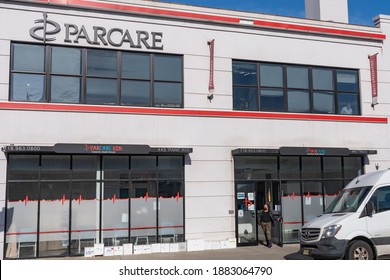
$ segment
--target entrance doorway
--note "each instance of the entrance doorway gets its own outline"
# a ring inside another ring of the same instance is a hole
[[[264,204],[268,203],[274,217],[274,225],[272,228],[272,242],[280,246],[283,246],[282,223],[281,208],[280,181],[261,181],[256,184],[257,197],[256,195],[257,209],[257,214],[259,217],[259,214],[262,209]],[[258,222],[258,234],[257,238],[259,244],[266,244],[265,237],[263,231]]]
[[[280,192],[280,181],[259,181],[257,182],[244,182],[236,184],[236,209],[237,213],[236,218],[236,234],[238,242],[237,243],[238,246],[252,246],[262,244],[265,240],[263,232],[258,222],[259,220],[259,214],[265,203],[268,203],[273,212],[275,220],[274,226],[272,229],[272,239],[273,243],[282,246],[283,242],[282,235],[281,199]]]

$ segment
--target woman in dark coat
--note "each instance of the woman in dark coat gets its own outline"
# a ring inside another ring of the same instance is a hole
[[[266,240],[266,246],[270,248],[271,246],[272,248],[271,233],[272,227],[274,223],[272,211],[271,211],[268,203],[265,203],[262,210],[260,211],[259,216],[259,221],[260,225],[263,230]]]

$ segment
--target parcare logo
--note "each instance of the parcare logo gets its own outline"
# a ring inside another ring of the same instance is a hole
[[[55,37],[51,38],[52,37],[48,38],[47,35],[54,35],[60,32],[61,30],[60,25],[56,22],[47,19],[47,14],[43,12],[43,19],[35,20],[34,23],[39,24],[40,24],[30,29],[30,36],[36,39],[44,42],[49,41],[55,41],[56,39]]]
[[[148,49],[163,50],[163,42],[162,44],[163,32],[158,32],[141,30],[115,27],[109,29],[102,26],[92,26],[78,25],[71,23],[65,23],[61,25],[54,21],[48,19],[47,13],[43,13],[43,19],[38,19],[33,22],[37,25],[29,29],[31,37],[37,40],[45,42],[50,41],[54,41],[57,39],[54,35],[62,32],[63,38],[59,38],[59,40],[63,40],[64,43],[77,44],[84,42],[95,47],[101,45],[106,46],[119,47],[126,46],[132,49],[139,49],[144,48]]]

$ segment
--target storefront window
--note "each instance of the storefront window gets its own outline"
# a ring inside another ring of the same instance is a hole
[[[6,244],[6,258],[31,258],[37,256],[37,241],[38,203],[39,184],[35,182],[14,182],[8,183],[7,210]]]
[[[131,178],[134,179],[139,179],[144,180],[146,179],[157,178],[157,174],[156,157],[150,156],[132,156],[131,159]]]
[[[129,181],[119,181],[115,182],[111,181],[105,181],[102,187],[103,191],[102,210],[102,239],[105,246],[118,246],[129,242],[129,197]]]
[[[235,158],[235,176],[236,180],[250,180],[269,179],[273,179],[277,178],[277,156],[266,156],[262,157],[248,156],[240,156]]]
[[[72,215],[71,226],[71,255],[78,255],[83,254],[84,248],[94,246],[95,243],[99,243],[99,220],[100,212],[99,214],[100,204],[100,182],[73,182],[72,185],[71,217]]]
[[[294,242],[298,242],[300,235],[300,229],[302,225],[301,197],[301,191],[300,182],[288,181],[282,181],[281,188],[282,213],[283,221],[283,240],[285,243]]]
[[[131,212],[130,220],[131,238],[131,242],[135,245],[141,245],[148,244],[157,243],[157,230],[157,222],[156,218],[157,210],[157,187],[155,181],[141,181],[139,182],[133,182],[131,186],[131,205],[130,214]]]
[[[40,158],[36,155],[13,155],[9,157],[8,166],[8,180],[16,180],[20,181],[25,180],[39,180],[39,164]]]
[[[298,156],[292,157],[294,156],[289,157],[285,156],[283,156],[279,157],[280,160],[279,175],[281,179],[299,179],[300,177],[300,159]]]
[[[41,180],[69,180],[70,178],[70,156],[68,155],[61,156],[55,155],[43,155],[41,158]]]
[[[183,201],[184,197],[183,190],[183,186],[182,182],[172,181],[163,181],[159,183],[158,190],[158,195],[159,205],[160,209],[159,214],[158,235],[161,243],[167,243],[184,242],[183,208],[184,206]]]
[[[103,181],[102,190],[103,194],[102,207],[102,233],[103,243],[107,246],[117,246],[125,243],[129,243],[129,200],[130,196],[129,189],[130,185],[129,178],[129,156],[103,156],[103,168],[102,177]]]
[[[129,178],[129,157],[127,156],[104,156],[103,159],[103,172],[102,176],[103,180],[128,180]]]
[[[323,182],[324,192],[324,200],[325,206],[324,208],[326,209],[344,187],[343,181],[325,181]]]
[[[330,178],[328,179],[337,178],[341,178],[343,177],[342,170],[342,158],[340,157],[323,157],[323,172],[324,178]]]
[[[130,242],[137,245],[164,242],[184,242],[184,181],[183,156],[161,156],[79,155],[48,155],[9,155],[7,185],[6,258],[25,258],[76,255],[84,255],[84,248],[93,246],[97,243],[103,243],[107,246],[117,246]]]
[[[360,157],[345,157],[344,160],[344,177],[347,178],[351,179],[355,178],[355,177],[363,174],[362,163],[362,158]]]
[[[39,219],[40,223],[39,228],[39,256],[45,257],[50,256],[65,256],[68,254],[69,226],[70,186],[68,182],[52,182],[50,183],[41,183],[40,190],[41,194],[40,201],[40,212]]]
[[[302,157],[302,178],[305,179],[314,179],[314,178],[318,179],[322,178],[321,165],[321,158],[319,157]]]
[[[183,179],[184,177],[182,166],[183,166],[183,157],[181,156],[160,156],[158,159],[158,177],[161,179]]]
[[[283,239],[284,243],[299,242],[300,234],[300,230],[303,224],[322,214],[327,207],[350,180],[362,172],[363,164],[361,157],[321,156],[252,156],[234,155],[235,179],[237,185],[242,184],[255,184],[257,187],[257,195],[260,197],[265,194],[262,186],[273,182],[277,185],[280,181],[280,194],[283,223],[282,227]],[[272,202],[279,205],[279,197],[266,198]],[[274,209],[278,212],[278,206]],[[275,193],[279,193],[277,189]]]
[[[322,182],[308,181],[304,181],[302,184],[302,188],[303,194],[302,199],[304,219],[303,217],[303,223],[309,222],[324,212],[324,206],[322,186]]]

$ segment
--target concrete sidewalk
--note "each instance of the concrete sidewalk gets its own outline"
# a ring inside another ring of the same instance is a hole
[[[263,245],[246,247],[239,247],[232,249],[228,249],[210,250],[190,252],[164,253],[141,254],[135,255],[109,256],[98,256],[89,258],[83,257],[75,257],[57,258],[62,260],[66,259],[67,260],[289,260],[301,260],[312,259],[303,256],[298,253],[299,249],[299,244],[285,244],[282,248],[274,244],[272,248],[269,248]]]

